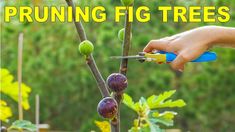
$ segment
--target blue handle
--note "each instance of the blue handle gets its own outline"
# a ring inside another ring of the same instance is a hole
[[[206,62],[215,61],[217,58],[217,56],[215,52],[206,52],[204,53],[199,57],[196,59],[190,62]],[[159,52],[162,53],[166,54],[166,60],[167,62],[171,62],[178,56],[176,54],[169,52],[161,52],[163,51]]]

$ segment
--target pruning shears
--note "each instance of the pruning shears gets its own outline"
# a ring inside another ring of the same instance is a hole
[[[177,56],[177,55],[171,52],[159,51],[158,52],[152,53],[139,52],[139,54],[138,55],[126,56],[112,56],[109,58],[116,59],[135,59],[140,61],[141,62],[154,62],[161,63],[172,62]],[[208,52],[205,52],[200,56],[196,59],[190,62],[208,62],[215,61],[217,58],[217,56],[215,52],[211,52],[207,51]]]

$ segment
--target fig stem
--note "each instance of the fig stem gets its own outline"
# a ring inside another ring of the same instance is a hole
[[[109,92],[106,84],[97,66],[93,56],[91,53],[86,59],[87,64],[89,67],[97,83],[99,89],[103,97],[107,97],[111,95],[110,94]],[[81,22],[76,22],[75,19],[75,6],[72,0],[65,0],[68,6],[72,7],[72,14],[74,23],[78,34],[81,42],[85,40],[87,40],[86,32],[85,31],[83,26]]]
[[[122,46],[122,56],[128,56],[131,44],[131,34],[132,26],[132,22],[129,22],[129,14],[128,12],[129,8],[127,6],[127,9],[125,13],[125,29],[124,40]],[[120,117],[120,109],[121,103],[123,92],[119,93],[116,93],[115,91],[114,96],[115,100],[116,100],[118,105],[118,109],[116,119],[111,121],[111,128],[111,130],[115,130],[115,132],[120,132],[120,122],[121,124]],[[121,61],[119,73],[120,73],[126,76],[127,72],[128,64],[128,59],[122,59]],[[133,5],[134,4],[130,5],[133,6]],[[116,123],[112,123],[112,122],[114,122]]]

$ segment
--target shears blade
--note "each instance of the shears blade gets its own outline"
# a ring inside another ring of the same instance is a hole
[[[141,59],[146,57],[142,56],[136,55],[134,56],[112,56],[109,58],[114,59]]]

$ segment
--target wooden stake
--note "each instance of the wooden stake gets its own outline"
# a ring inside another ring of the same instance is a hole
[[[40,123],[39,122],[40,118],[39,120],[40,110],[40,99],[38,93],[35,97],[36,102],[34,103],[36,104],[35,111],[35,117],[36,115],[35,120],[36,120],[35,123],[36,121],[37,132],[39,132],[39,125]]]
[[[18,43],[18,106],[19,116],[19,120],[23,120],[23,116],[22,101],[22,92],[21,88],[22,80],[22,62],[23,46],[23,33],[21,33],[19,34]]]

